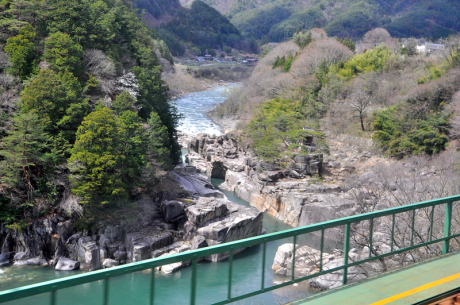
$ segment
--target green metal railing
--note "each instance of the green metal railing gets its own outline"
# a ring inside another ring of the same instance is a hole
[[[460,201],[460,195],[450,197],[413,204],[339,219],[302,227],[255,237],[190,251],[96,271],[21,287],[0,292],[0,303],[16,300],[40,294],[51,293],[50,304],[56,305],[56,291],[74,286],[96,281],[104,281],[103,290],[103,305],[109,304],[108,295],[110,278],[144,270],[151,269],[150,298],[150,304],[154,304],[155,298],[155,268],[164,265],[191,260],[192,264],[190,300],[190,304],[196,305],[197,273],[197,263],[199,259],[210,255],[229,252],[228,292],[227,298],[215,304],[226,304],[240,300],[330,273],[343,270],[343,284],[347,283],[347,268],[421,247],[442,242],[442,253],[449,253],[449,241],[453,238],[460,237],[460,234],[451,234],[452,206],[454,201]],[[372,249],[372,234],[374,219],[392,215],[391,244],[391,251],[380,255],[372,256],[363,260],[348,262],[348,254],[350,250],[350,224],[370,220],[369,249]],[[263,267],[261,271],[262,278],[259,290],[237,296],[232,296],[232,275],[233,255],[236,250],[257,245],[262,245],[262,252]],[[294,246],[292,264],[291,280],[265,288],[265,277],[266,243],[292,237]],[[320,251],[320,264],[318,273],[298,278],[295,277],[295,261],[296,243],[299,235],[321,232]],[[328,270],[323,270],[324,236],[325,230],[344,226],[344,265]],[[411,239],[410,246],[395,250],[393,245],[396,215],[405,212],[412,212]],[[414,245],[414,236],[415,214],[418,209],[431,208],[429,241]],[[442,238],[433,239],[433,229],[434,207],[445,204],[444,232]]]

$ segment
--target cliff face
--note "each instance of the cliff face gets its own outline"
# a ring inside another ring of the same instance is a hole
[[[165,255],[256,236],[262,233],[262,225],[263,215],[260,211],[235,204],[226,199],[223,194],[213,188],[208,178],[197,174],[193,167],[179,166],[176,170],[169,173],[169,178],[176,188],[182,188],[181,198],[176,198],[170,194],[164,194],[164,200],[158,200],[146,195],[138,200],[138,206],[134,219],[110,225],[99,225],[96,229],[78,230],[74,227],[74,221],[58,214],[53,217],[36,221],[21,232],[1,227],[0,232],[0,243],[1,247],[0,264],[9,264],[13,258],[15,265],[56,265],[57,270],[72,270],[80,267],[90,271]],[[181,264],[161,267],[162,272],[169,273],[186,266]],[[225,253],[204,258],[213,261],[220,261],[229,255]]]
[[[235,192],[239,197],[249,202],[253,206],[293,226],[297,226],[309,211],[311,207],[306,203],[318,201],[314,194],[321,193],[336,192],[341,189],[338,185],[318,183],[318,179],[310,177],[321,173],[323,155],[312,153],[307,156],[294,156],[292,160],[288,161],[288,167],[281,167],[278,163],[262,162],[252,155],[246,144],[240,143],[235,136],[227,135],[216,137],[203,134],[191,140],[188,146],[189,153],[186,157],[186,161],[211,177],[225,179],[225,183],[219,186],[224,189]],[[317,218],[305,221],[317,222]]]

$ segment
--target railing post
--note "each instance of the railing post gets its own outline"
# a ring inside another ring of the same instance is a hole
[[[55,305],[56,303],[56,290],[52,290],[54,291],[51,291],[50,299],[50,303],[51,305]]]
[[[193,258],[195,259],[192,259],[192,263],[191,286],[191,294],[190,305],[195,305],[196,299],[196,285],[197,267],[197,258]]]
[[[233,248],[229,253],[229,265],[228,282],[228,295],[227,297],[229,301],[231,298],[232,280],[233,255]]]
[[[348,267],[347,268],[348,262],[349,245],[350,229],[350,223],[347,223],[345,226],[345,231],[344,250],[344,264],[343,277],[342,284],[345,285],[346,285],[347,281]]]
[[[297,235],[294,235],[293,240],[294,244],[293,249],[292,268],[291,279],[293,282],[295,278],[295,267],[296,251]]]
[[[151,270],[151,277],[150,294],[150,305],[153,305],[154,303],[154,297],[155,279],[155,265],[153,265]]]
[[[323,260],[324,244],[324,229],[321,230],[321,234],[320,251],[320,272],[324,271],[323,270]]]
[[[263,249],[262,270],[262,275],[261,290],[264,290],[265,286],[265,274],[266,256],[266,242],[264,242],[263,245]]]
[[[394,246],[394,237],[395,221],[395,214],[393,214],[392,217],[392,222],[391,239],[391,245],[390,249],[391,248],[390,252],[393,252]]]
[[[109,282],[109,278],[105,278],[107,279],[104,279],[104,286],[103,303],[104,305],[108,305],[108,300],[109,294],[108,296],[109,285],[108,287]]]
[[[450,237],[451,229],[452,208],[453,204],[451,200],[450,202],[446,203],[445,217],[444,224],[444,238],[446,238]],[[443,249],[442,253],[445,254],[449,252],[449,239],[447,239],[443,241]]]
[[[374,223],[374,219],[373,217],[370,221],[370,225],[369,242],[369,258],[371,258],[373,246],[373,229]]]

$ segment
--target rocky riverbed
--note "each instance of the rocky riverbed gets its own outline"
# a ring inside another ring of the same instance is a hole
[[[181,188],[180,197],[163,196],[169,198],[159,201],[145,194],[137,201],[138,207],[135,219],[111,225],[100,225],[97,229],[85,230],[77,230],[74,225],[74,221],[58,214],[42,220],[37,220],[23,231],[16,231],[2,227],[0,233],[0,241],[1,247],[0,262],[4,265],[12,262],[16,265],[52,265],[57,270],[74,270],[80,268],[90,271],[175,253],[255,236],[262,233],[263,214],[255,208],[249,208],[231,202],[220,192],[214,189],[207,177],[197,174],[193,167],[180,165],[176,170],[170,172],[168,178],[177,188]],[[161,267],[161,271],[166,274],[179,270],[188,264],[178,263]],[[216,262],[226,258],[225,254],[209,256],[204,259]]]
[[[187,146],[189,152],[186,156],[186,162],[194,166],[200,171],[211,177],[225,179],[225,183],[220,187],[233,192],[259,210],[267,213],[293,226],[307,225],[336,218],[340,216],[356,214],[351,201],[352,195],[348,193],[342,182],[351,174],[366,177],[366,171],[358,163],[372,163],[378,159],[366,150],[351,156],[343,150],[326,157],[314,152],[314,143],[310,148],[312,153],[308,155],[297,155],[288,161],[289,165],[282,167],[276,163],[259,161],[252,153],[248,145],[241,141],[241,137],[230,134],[219,136],[201,134],[193,138],[189,137],[183,139],[182,144]]]

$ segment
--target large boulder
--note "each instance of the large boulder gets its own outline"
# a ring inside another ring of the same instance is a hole
[[[215,199],[224,201],[229,211],[225,216],[216,218],[208,221],[201,227],[197,229],[197,234],[204,237],[209,246],[215,245],[247,238],[257,236],[262,233],[262,227],[263,213],[252,207],[245,207],[231,202],[227,200]],[[228,257],[230,253],[219,253],[204,258],[208,260],[216,262]],[[245,249],[237,249],[234,253],[240,252]]]
[[[79,261],[75,261],[68,258],[62,257],[60,257],[55,267],[55,270],[63,271],[67,271],[76,270],[80,268],[80,263]]]
[[[167,231],[162,231],[157,228],[153,227],[146,227],[140,231],[127,234],[125,238],[125,244],[127,248],[127,258],[129,262],[134,262],[149,259],[152,251],[169,245],[173,243],[174,239],[171,233]]]
[[[101,269],[100,249],[95,241],[93,241],[91,237],[87,236],[79,239],[78,242],[78,259],[81,263],[81,267],[90,271]]]
[[[29,258],[29,252],[19,252],[14,255],[14,260],[17,261],[21,260],[25,260]]]
[[[202,236],[195,236],[192,240],[192,245],[191,249],[193,250],[206,247],[208,246],[206,239]]]
[[[103,262],[103,267],[106,268],[110,268],[116,266],[120,265],[118,264],[120,263],[116,260],[112,259],[105,259]]]
[[[163,201],[161,204],[161,213],[164,221],[169,223],[174,222],[176,222],[184,218],[184,204],[178,201]]]
[[[212,198],[206,198],[200,197],[196,204],[191,206],[186,209],[186,213],[188,221],[191,222],[198,227],[201,227],[205,223],[210,220],[226,215],[228,213],[228,209],[226,203],[230,201],[224,200],[216,200]]]
[[[0,255],[0,266],[8,265],[10,262],[10,254],[11,256],[10,252],[2,252]]]
[[[224,196],[222,193],[214,189],[208,177],[200,175],[195,174],[191,174],[181,171],[172,171],[168,173],[170,178],[176,182],[186,191],[193,196],[202,197],[212,197],[223,198]]]

